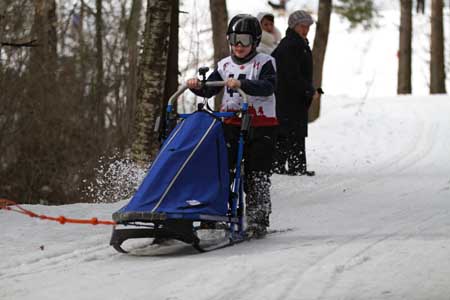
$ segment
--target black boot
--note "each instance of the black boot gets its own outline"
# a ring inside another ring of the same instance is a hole
[[[299,175],[314,176],[315,176],[315,171],[311,171],[305,170],[303,171],[301,171]]]

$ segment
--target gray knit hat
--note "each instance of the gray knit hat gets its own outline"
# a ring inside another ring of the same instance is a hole
[[[311,25],[315,22],[314,21],[311,15],[307,12],[303,10],[299,10],[295,11],[291,14],[290,15],[288,19],[288,24],[289,28],[293,29],[296,25],[300,24]]]

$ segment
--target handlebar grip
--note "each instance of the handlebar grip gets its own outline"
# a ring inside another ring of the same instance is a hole
[[[209,81],[211,82],[206,82],[206,86],[224,86],[226,85],[226,81]],[[242,96],[243,100],[243,103],[248,103],[248,98],[247,94],[242,90],[243,89],[237,88],[238,93]]]
[[[186,84],[182,84],[178,90],[169,98],[168,103],[169,107],[171,107],[176,99],[188,89],[187,85]],[[223,81],[210,81],[205,83],[207,87],[208,86],[225,86],[227,82]],[[237,91],[242,97],[243,99],[243,103],[246,104],[248,103],[248,97],[247,95],[242,89],[238,88]]]

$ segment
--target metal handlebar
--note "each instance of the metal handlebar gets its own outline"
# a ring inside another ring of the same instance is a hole
[[[206,86],[224,86],[226,85],[226,81],[209,81],[211,82],[206,82]],[[246,93],[240,88],[237,88],[236,91],[241,95],[243,99],[243,103],[248,103],[248,97]]]
[[[242,96],[243,100],[241,107],[241,113],[240,118],[242,119],[241,130],[241,140],[245,134],[249,130],[251,121],[251,117],[248,113],[248,97],[246,93],[241,89],[237,87],[236,91]],[[162,136],[163,140],[168,136],[169,132],[171,118],[170,116],[172,112],[173,103],[179,96],[185,92],[188,88],[186,84],[182,84],[181,86],[169,99],[166,111],[166,127],[165,132]],[[208,82],[202,81],[205,86],[218,86],[222,87],[226,85],[226,81],[212,81]],[[227,118],[236,116],[236,112],[224,112],[220,113],[213,113],[214,115]],[[230,115],[225,115],[226,114],[232,114]]]
[[[183,84],[169,99],[168,104],[169,107],[171,107],[176,99],[188,89],[187,85]],[[204,84],[207,86],[224,86],[226,85],[226,81],[211,81]],[[237,87],[237,92],[241,95],[243,99],[243,103],[246,104],[248,103],[248,97],[246,93],[241,89]]]

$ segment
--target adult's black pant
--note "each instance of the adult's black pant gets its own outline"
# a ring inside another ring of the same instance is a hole
[[[275,150],[273,169],[273,172],[280,174],[288,174],[297,175],[306,172],[307,168],[307,164],[305,146],[305,141],[306,137],[300,134],[294,129],[280,127],[279,133],[277,139]]]

